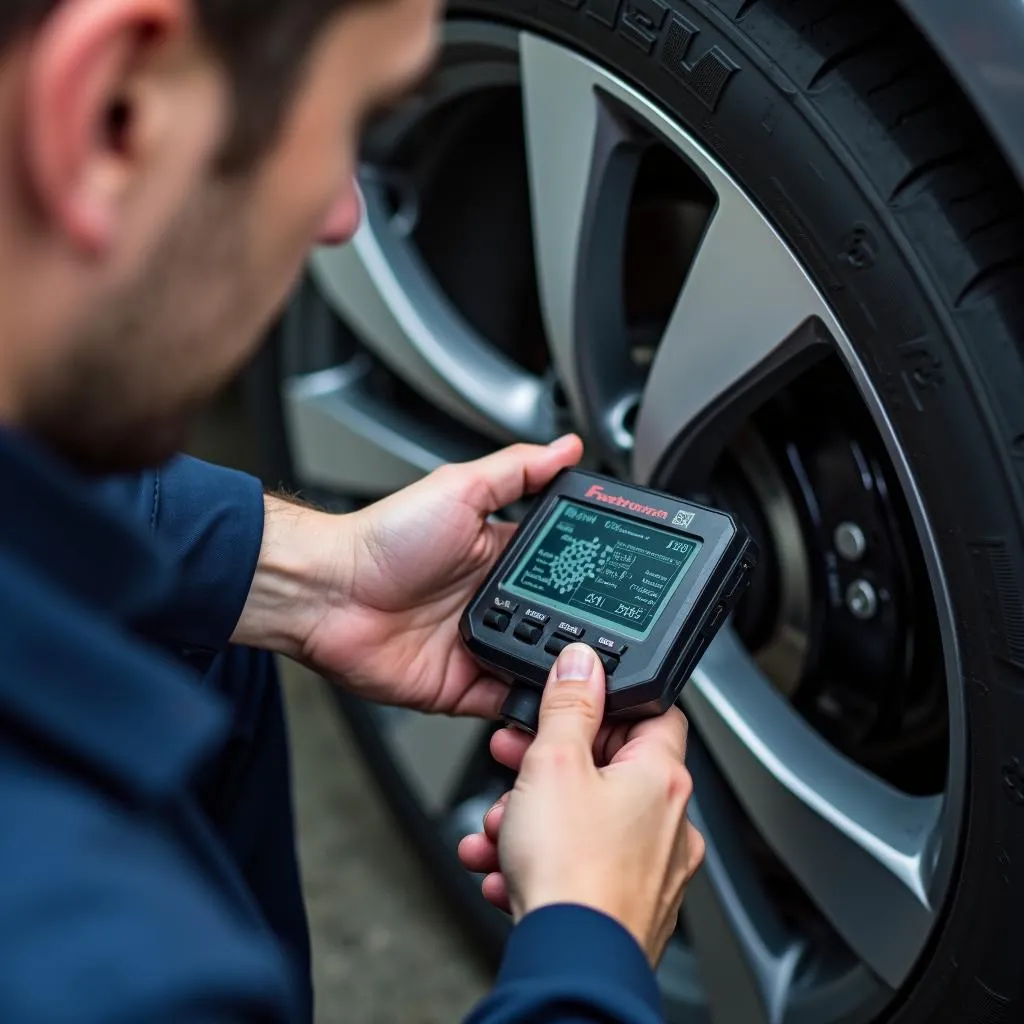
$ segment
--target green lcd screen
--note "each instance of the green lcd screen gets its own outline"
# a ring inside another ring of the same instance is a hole
[[[558,611],[604,624],[640,641],[647,638],[700,548],[702,542],[621,515],[605,512],[564,498],[502,587],[519,597],[535,599]]]

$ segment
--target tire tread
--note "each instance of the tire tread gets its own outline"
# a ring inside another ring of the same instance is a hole
[[[820,63],[810,76],[809,100],[822,106],[834,103],[840,93],[844,102],[867,106],[889,140],[892,151],[864,167],[878,176],[880,168],[904,160],[905,166],[887,187],[882,179],[874,181],[894,216],[899,219],[914,202],[930,202],[941,207],[964,254],[959,261],[946,260],[932,268],[941,273],[957,261],[971,268],[962,281],[946,281],[954,309],[983,302],[998,303],[993,311],[1010,326],[1024,325],[1024,199],[1010,171],[946,69],[892,3],[876,0],[832,0],[824,12],[821,6],[801,0],[760,0],[759,10],[762,16],[785,20],[816,53]],[[824,30],[828,25],[843,26],[846,44],[837,50]],[[813,8],[818,14],[812,19],[806,15]]]
[[[933,157],[909,169],[904,177],[897,182],[890,191],[887,201],[890,206],[896,204],[903,195],[922,182],[926,188],[935,171],[944,167],[950,168],[970,160],[971,154],[966,148]],[[987,193],[989,186],[983,185],[975,189],[971,197]]]

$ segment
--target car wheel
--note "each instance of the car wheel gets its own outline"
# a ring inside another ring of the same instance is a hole
[[[416,99],[371,128],[362,158],[365,222],[351,246],[321,251],[248,379],[269,476],[327,501],[370,501],[447,461],[467,459],[519,438],[542,442],[571,427],[586,436],[588,466],[731,508],[752,527],[766,556],[755,584],[686,687],[696,818],[709,850],[659,973],[671,1022],[994,1022],[1020,1020],[1023,1007],[1012,926],[1024,913],[1024,706],[1024,603],[1021,596],[1024,375],[1019,337],[1024,256],[1020,191],[953,82],[892,4],[812,0],[459,0],[449,9],[439,70]],[[455,861],[455,846],[510,781],[487,757],[488,727],[368,707],[341,695],[339,702],[389,799],[482,949],[493,956],[508,928]]]

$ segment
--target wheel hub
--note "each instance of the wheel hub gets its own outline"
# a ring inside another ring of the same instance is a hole
[[[838,364],[830,363],[813,370],[775,398],[743,427],[712,475],[711,497],[751,523],[767,556],[763,577],[736,614],[736,628],[764,672],[818,731],[850,757],[908,793],[941,793],[946,773],[946,721],[935,611],[930,602],[925,569],[876,432],[849,380]]]

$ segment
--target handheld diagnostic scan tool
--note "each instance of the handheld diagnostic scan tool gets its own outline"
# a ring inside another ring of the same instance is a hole
[[[460,630],[464,643],[481,664],[512,687],[501,713],[506,722],[530,732],[536,731],[542,690],[555,658],[566,645],[577,640],[590,644],[602,659],[607,679],[606,718],[629,719],[661,714],[675,702],[695,666],[749,584],[760,553],[745,527],[727,513],[585,471],[565,470],[538,496],[503,554],[462,615]]]

